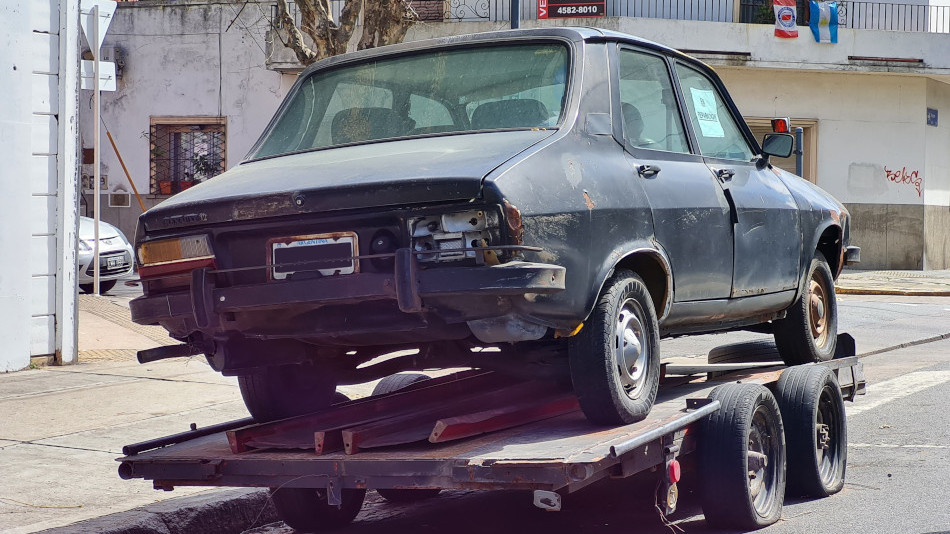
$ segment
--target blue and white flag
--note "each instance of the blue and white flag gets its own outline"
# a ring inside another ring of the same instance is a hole
[[[810,9],[809,25],[817,42],[822,43],[837,43],[838,17],[838,9],[836,1],[825,1],[819,2],[815,0],[809,1]]]

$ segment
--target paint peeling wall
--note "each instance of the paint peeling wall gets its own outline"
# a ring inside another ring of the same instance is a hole
[[[102,115],[104,123],[113,136],[147,208],[166,198],[148,193],[150,172],[148,131],[152,117],[222,116],[226,118],[226,161],[228,169],[242,160],[260,134],[295,79],[295,75],[283,75],[265,68],[266,34],[270,3],[190,3],[168,5],[120,3],[103,45],[105,55],[117,50],[124,62],[116,93],[102,92]],[[111,191],[117,188],[132,192],[123,171],[103,131],[102,152],[102,172],[108,176]],[[103,220],[119,226],[131,239],[140,209],[133,196],[130,208],[111,208],[103,201]],[[92,147],[91,92],[83,92],[82,113],[83,146]],[[90,214],[93,196],[87,194]]]

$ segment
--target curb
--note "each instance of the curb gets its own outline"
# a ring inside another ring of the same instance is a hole
[[[138,508],[43,531],[42,534],[232,534],[279,521],[267,489],[254,489],[241,488],[216,491],[198,495],[170,499]]]
[[[950,290],[905,289],[885,288],[878,288],[874,289],[866,288],[859,288],[837,287],[835,289],[836,294],[867,295],[911,296],[950,296]]]

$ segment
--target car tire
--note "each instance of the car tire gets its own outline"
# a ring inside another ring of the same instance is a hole
[[[618,269],[606,283],[590,317],[579,333],[569,340],[569,358],[572,383],[580,405],[587,419],[595,423],[608,425],[627,424],[645,419],[653,406],[659,383],[660,361],[658,321],[648,289],[640,277],[627,269]]]
[[[783,418],[788,454],[788,494],[818,498],[830,496],[840,491],[844,487],[847,459],[847,428],[845,407],[836,375],[831,369],[821,366],[797,366],[784,370],[777,383],[776,394]]]
[[[300,532],[324,532],[341,528],[353,521],[361,509],[366,495],[366,489],[343,488],[341,497],[342,503],[339,507],[328,504],[326,488],[271,488],[271,497],[280,518],[289,526]]]
[[[785,492],[786,450],[781,412],[774,396],[766,387],[755,384],[730,383],[716,387],[707,397],[720,402],[720,408],[701,421],[698,447],[703,470],[700,476],[700,495],[703,512],[710,526],[744,531],[758,529],[780,520]]]
[[[788,310],[785,318],[774,322],[774,336],[776,344],[784,362],[789,366],[829,360],[834,358],[837,340],[837,307],[833,277],[825,257],[819,253],[812,259],[806,272],[804,288],[800,297]]]
[[[115,287],[117,280],[100,281],[100,294],[106,293]],[[94,289],[94,284],[90,283],[91,284],[79,284],[79,288],[85,293],[89,294],[93,293]]]
[[[411,489],[391,488],[376,488],[377,493],[390,502],[403,503],[414,502],[434,497],[440,493],[442,489],[434,488]],[[374,388],[372,395],[381,395],[394,392],[421,381],[428,380],[430,376],[420,373],[400,373],[384,377]]]
[[[332,375],[313,365],[307,364],[297,364],[265,367],[253,374],[238,376],[239,387],[246,406],[253,418],[258,421],[270,421],[310,413],[329,406],[334,400],[336,381]]]

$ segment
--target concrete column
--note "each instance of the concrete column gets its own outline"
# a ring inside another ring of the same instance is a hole
[[[57,226],[57,252],[58,258],[56,292],[56,364],[76,363],[78,354],[78,328],[76,263],[78,224],[78,191],[80,176],[79,113],[80,23],[80,0],[60,0],[60,23],[59,100],[60,104],[59,121],[59,151],[57,165],[58,183]]]
[[[33,53],[31,46],[30,2],[0,2],[0,85],[3,89],[5,105],[0,105],[0,159],[3,163],[0,173],[0,219],[3,229],[0,233],[0,246],[5,260],[0,263],[0,363],[0,372],[23,369],[30,365],[30,299],[32,254],[29,209],[31,202],[30,174],[31,170],[31,143],[33,124],[30,110]]]

